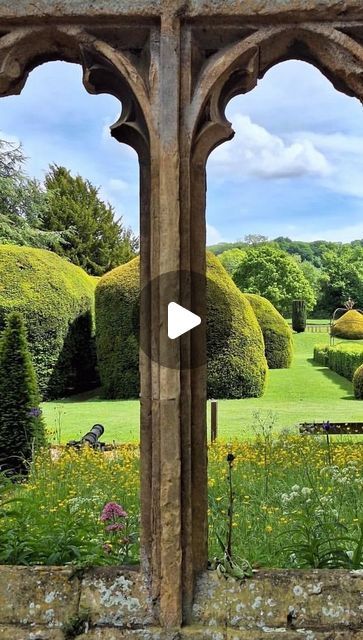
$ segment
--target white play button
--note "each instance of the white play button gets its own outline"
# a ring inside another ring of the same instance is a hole
[[[168,306],[168,337],[171,339],[175,339],[199,325],[201,324],[201,318],[187,309],[172,301]]]

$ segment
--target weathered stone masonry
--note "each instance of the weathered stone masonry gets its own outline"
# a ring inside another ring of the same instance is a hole
[[[69,568],[35,567],[3,567],[0,571],[0,640],[70,640],[73,636],[83,640],[119,640],[126,638],[137,640],[299,640],[363,640],[363,572],[329,571],[261,571],[252,579],[240,584],[232,579],[218,578],[215,572],[206,572],[198,578],[190,625],[180,630],[161,630],[142,575],[138,571],[113,568],[88,570],[82,575]]]
[[[193,298],[177,275],[179,271],[205,273],[205,165],[210,152],[234,133],[225,116],[225,107],[232,96],[250,91],[270,67],[291,57],[312,63],[327,76],[338,90],[363,99],[363,8],[361,0],[123,0],[0,0],[0,95],[19,94],[31,69],[44,62],[59,59],[82,64],[85,89],[92,93],[109,92],[122,102],[122,114],[110,131],[115,138],[132,146],[139,155],[141,188],[140,207],[142,285],[154,280],[149,295],[143,299],[141,325],[143,344],[149,343],[152,360],[141,354],[141,451],[142,569],[157,621],[169,629],[191,621],[195,578],[207,565],[207,458],[205,412],[206,398],[205,367],[188,370],[184,366],[205,355],[205,340],[197,343],[192,332],[170,346],[159,326],[163,310],[178,290],[181,303],[193,306]],[[163,286],[156,278],[164,272],[176,272],[175,281]],[[174,365],[170,370],[158,364],[167,349]],[[198,300],[203,300],[206,293],[199,289]]]

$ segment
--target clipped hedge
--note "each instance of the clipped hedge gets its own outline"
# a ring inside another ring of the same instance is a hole
[[[110,271],[100,279],[96,288],[96,335],[97,357],[103,396],[110,399],[125,398],[136,398],[139,394],[139,350],[137,338],[140,287],[139,282],[139,259],[138,257],[125,264]]]
[[[8,314],[13,311],[18,311],[24,316],[32,359],[36,373],[40,391],[44,399],[50,399],[89,389],[96,381],[95,366],[95,350],[93,342],[93,322],[94,292],[96,279],[89,276],[80,268],[46,250],[10,245],[0,245],[0,334],[4,328]]]
[[[363,398],[363,364],[356,369],[356,370],[353,377],[353,383],[354,395],[356,399],[362,400]]]
[[[252,307],[245,296],[239,290],[218,259],[211,253],[207,252],[207,379],[209,397],[220,398],[233,398],[258,397],[263,395],[267,373],[267,364],[264,353],[264,345],[262,332]],[[229,316],[229,326],[226,328],[226,320]]]
[[[331,334],[336,337],[344,339],[353,340],[363,339],[363,314],[357,310],[351,309],[345,313],[332,325],[331,330]]]
[[[287,323],[270,301],[263,297],[256,294],[245,293],[244,295],[250,303],[256,316],[262,331],[265,345],[265,354],[269,369],[275,369],[290,368],[293,354],[293,343],[291,330]]]
[[[363,345],[348,345],[343,345],[332,346],[324,345],[318,345],[314,347],[314,361],[318,364],[328,367],[335,372],[351,381],[357,368],[363,363]]]
[[[267,371],[262,333],[254,313],[250,304],[237,288],[217,258],[208,252],[207,257],[207,280],[208,284],[207,311],[208,393],[210,397],[227,398],[258,397],[263,394]],[[139,393],[138,346],[136,337],[138,324],[139,292],[139,257],[115,269],[101,278],[96,289],[96,339],[99,369],[103,393],[108,398],[135,398]],[[226,316],[230,316],[230,325],[226,327]]]

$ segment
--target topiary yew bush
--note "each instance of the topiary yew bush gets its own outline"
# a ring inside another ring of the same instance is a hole
[[[96,335],[97,357],[103,395],[108,399],[125,398],[136,398],[139,394],[139,351],[137,338],[140,288],[139,283],[139,258],[135,258],[129,262],[112,270],[101,278],[96,288]]]
[[[245,293],[244,295],[250,303],[253,309],[261,328],[263,335],[265,347],[265,354],[269,369],[275,369],[290,368],[293,355],[293,346],[292,333],[287,323],[274,306],[265,298],[256,294],[251,294]]]
[[[267,371],[262,332],[250,304],[236,286],[216,257],[207,253],[207,317],[208,397],[227,398],[258,397],[263,394]],[[139,289],[139,257],[113,270],[101,278],[96,289],[96,339],[99,370],[104,396],[108,398],[136,398],[139,392],[138,347],[137,337],[140,287]],[[226,327],[226,314],[230,318]]]
[[[356,399],[362,400],[363,398],[363,364],[362,363],[356,370],[353,376],[353,383],[354,395]]]
[[[9,315],[0,343],[0,469],[7,472],[18,473],[24,473],[27,469],[27,464],[31,461],[33,451],[45,444],[44,426],[39,408],[39,394],[35,372],[33,367],[26,337],[26,331],[22,316],[15,312]]]
[[[363,339],[363,314],[357,310],[353,309],[350,309],[335,322],[333,324],[331,328],[331,335],[344,339],[353,340]]]
[[[96,381],[95,367],[96,363],[93,322],[94,294],[96,279],[89,276],[80,268],[46,250],[8,245],[1,245],[0,250],[0,336],[9,314],[15,310],[23,315],[27,327],[29,346],[41,394],[46,399],[58,397],[90,388]]]

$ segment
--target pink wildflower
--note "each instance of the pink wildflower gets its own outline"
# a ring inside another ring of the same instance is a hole
[[[121,523],[115,523],[106,526],[106,531],[109,532],[114,532],[119,531],[125,528],[125,525]]]
[[[106,521],[113,520],[118,517],[127,517],[127,513],[125,511],[122,506],[114,502],[110,502],[105,505],[103,509],[100,517],[101,521],[105,522]]]

